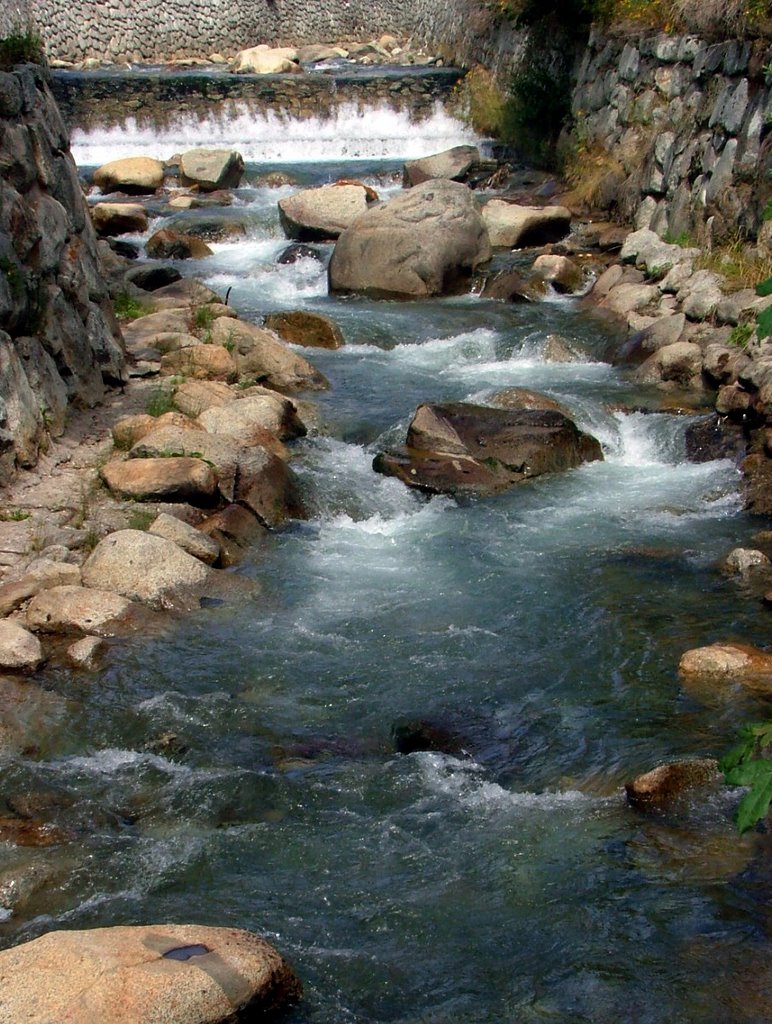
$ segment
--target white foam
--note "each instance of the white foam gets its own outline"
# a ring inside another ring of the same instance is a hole
[[[349,160],[399,160],[420,158],[460,144],[476,144],[481,140],[468,125],[448,114],[438,102],[430,116],[423,120],[414,120],[407,111],[397,111],[385,105],[363,109],[352,103],[341,104],[329,116],[300,119],[282,116],[273,111],[250,111],[245,104],[236,105],[232,116],[201,118],[192,113],[181,112],[177,121],[162,129],[142,127],[130,116],[123,126],[93,130],[75,129],[72,136],[72,150],[76,163],[81,166],[97,166],[117,158],[142,155],[165,159],[206,142],[211,148],[235,148],[248,163],[313,163]]]

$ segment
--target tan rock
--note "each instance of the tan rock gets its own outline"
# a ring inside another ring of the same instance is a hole
[[[491,404],[505,408],[514,409],[539,410],[544,409],[553,410],[559,412],[563,415],[570,417],[569,411],[563,404],[548,396],[525,388],[513,387],[494,393],[489,400]]]
[[[331,184],[316,188],[306,189],[280,200],[278,204],[280,220],[286,236],[299,241],[315,241],[338,238],[341,232],[367,211],[370,201],[366,187],[360,184],[343,185]]]
[[[200,148],[187,151],[181,155],[179,164],[180,170],[180,179],[183,186],[196,185],[202,192],[210,192],[219,189],[237,188],[241,181],[244,169],[244,162],[242,156],[234,150]]]
[[[274,332],[287,343],[334,350],[346,344],[341,329],[333,320],[321,314],[301,310],[268,314],[264,322],[265,327]]]
[[[91,217],[97,234],[101,236],[111,236],[129,233],[141,233],[147,230],[148,218],[145,210],[140,204],[99,203],[91,208]]]
[[[73,586],[63,586],[41,592],[31,601],[26,614],[26,620],[29,628],[37,632],[54,633],[82,632],[103,636],[112,636],[126,629],[131,621],[133,610],[131,603],[112,590]]]
[[[701,387],[702,351],[699,345],[691,342],[676,342],[658,349],[637,369],[635,377],[642,382],[671,382],[682,388]]]
[[[93,182],[104,192],[122,191],[131,194],[147,194],[155,192],[163,182],[163,165],[160,161],[146,157],[131,157],[108,162],[97,169],[93,175]]]
[[[36,939],[0,952],[0,1019],[31,1024],[68,1020],[77,1021],[171,1024],[221,1024],[238,1019],[261,1019],[299,998],[300,985],[288,964],[271,946],[253,934],[242,930],[194,925],[158,924],[48,933]]]
[[[218,344],[197,344],[166,353],[161,360],[161,375],[183,375],[190,378],[202,380],[219,380],[232,383],[238,379],[239,371],[237,364],[227,349]]]
[[[217,543],[201,531],[179,519],[166,513],[161,513],[149,527],[148,532],[172,541],[189,554],[198,559],[207,565],[212,565],[217,561],[219,554],[219,547]]]
[[[35,671],[43,661],[44,657],[42,647],[38,639],[26,629],[14,622],[7,620],[0,620],[0,670],[27,671]]]
[[[100,469],[100,476],[111,491],[119,496],[141,501],[160,501],[183,502],[205,506],[213,504],[219,481],[209,465],[200,458],[171,455],[168,457],[158,457],[109,462]]]
[[[153,347],[153,342],[156,336],[166,334],[188,334],[190,329],[190,322],[186,311],[178,310],[165,310],[143,316],[136,319],[122,328],[125,342],[128,349],[132,351],[142,347]]]
[[[570,232],[571,214],[567,208],[560,206],[530,207],[505,202],[501,200],[491,200],[483,207],[482,214],[483,220],[488,230],[491,245],[515,248],[557,241],[565,237]]]
[[[560,255],[542,254],[535,260],[532,268],[534,273],[543,280],[552,284],[555,289],[560,292],[573,293],[580,292],[584,284],[584,277],[581,267],[568,257]]]
[[[170,540],[137,530],[120,530],[109,535],[99,542],[83,567],[83,580],[87,587],[102,588],[109,587],[124,598],[157,608],[183,607],[196,603],[196,597],[206,583],[211,570]]]
[[[290,518],[305,518],[306,513],[301,500],[296,476],[285,463],[267,450],[255,447],[250,449],[244,449],[239,461],[239,470],[234,498],[253,512],[267,527],[277,527]]]
[[[213,250],[209,247],[203,239],[171,229],[164,228],[155,232],[148,240],[145,245],[146,254],[156,259],[186,259],[190,258],[199,259],[212,255]]]
[[[642,810],[666,810],[690,792],[716,782],[721,778],[716,759],[695,759],[661,765],[625,784],[627,800],[633,806]]]
[[[212,339],[214,343],[231,347],[239,375],[252,378],[278,391],[321,390],[329,386],[323,375],[306,360],[292,351],[271,332],[240,320],[223,319],[216,320],[212,326]]]
[[[207,489],[203,496],[204,500],[190,501],[191,505],[214,504],[214,495],[217,490],[227,502],[233,500],[233,490],[237,474],[242,446],[232,438],[225,436],[216,436],[202,430],[183,430],[173,427],[162,427],[144,436],[130,451],[130,461],[125,465],[140,466],[149,462],[159,463],[164,461],[164,453],[174,453],[175,457],[185,458],[205,465],[216,482],[214,491],[209,495],[208,490],[211,480],[207,477]],[[164,479],[164,466],[158,465],[157,471],[159,478]],[[177,500],[190,500],[190,498],[181,498]]]
[[[239,73],[267,74],[288,73],[302,73],[302,69],[297,62],[298,58],[297,50],[290,48],[271,48],[261,43],[261,45],[240,51],[235,57],[234,70]]]
[[[148,296],[146,301],[157,311],[168,309],[196,307],[212,303],[221,304],[222,300],[220,295],[204,284],[192,278],[184,278],[157,289]]]
[[[731,551],[722,564],[722,571],[729,575],[745,575],[757,569],[769,569],[772,565],[769,559],[763,552],[754,549],[736,548]]]
[[[306,429],[298,417],[293,403],[278,393],[265,389],[262,395],[252,395],[224,405],[207,409],[200,414],[198,421],[203,429],[213,434],[221,434],[242,438],[251,436],[250,432],[255,426],[282,440],[289,440],[305,435]]]
[[[480,153],[476,146],[461,145],[429,156],[405,162],[403,173],[403,183],[405,187],[412,187],[428,180],[440,178],[457,181],[464,181],[473,166],[480,163]]]
[[[705,684],[723,686],[735,684],[772,695],[772,655],[750,645],[735,643],[715,644],[690,650],[684,653],[679,664],[679,673],[686,686]]]
[[[216,541],[220,548],[219,562],[222,567],[232,566],[240,561],[246,550],[264,541],[270,535],[267,527],[251,512],[242,505],[230,504],[200,524],[199,529]]]
[[[167,426],[177,427],[181,429],[194,429],[195,425],[191,419],[179,412],[170,411],[157,417],[146,414],[137,414],[120,418],[114,425],[112,431],[114,445],[120,449],[127,450],[152,431]]]
[[[103,639],[93,636],[86,636],[67,647],[67,658],[74,667],[90,671],[96,668],[107,647]]]
[[[80,585],[80,566],[41,558],[31,564],[21,577],[0,586],[0,616],[6,616],[43,590],[62,585]]]
[[[196,418],[208,408],[223,406],[236,400],[237,396],[228,385],[221,382],[209,381],[186,381],[177,388],[174,394],[174,403],[181,412],[190,417]]]

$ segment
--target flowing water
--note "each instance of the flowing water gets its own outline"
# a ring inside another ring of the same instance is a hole
[[[40,749],[5,766],[9,789],[54,790],[66,803],[77,834],[67,847],[23,853],[47,879],[45,889],[0,925],[6,945],[54,928],[170,920],[232,925],[260,930],[290,958],[305,984],[306,1000],[288,1015],[293,1024],[564,1021],[615,1022],[761,1021],[767,1019],[759,967],[770,954],[762,836],[737,837],[731,824],[732,794],[713,796],[677,816],[647,819],[626,806],[621,783],[666,758],[723,751],[740,723],[760,711],[750,700],[698,702],[680,687],[675,668],[685,648],[732,636],[763,643],[765,622],[756,600],[716,571],[717,559],[759,527],[741,512],[737,468],[727,460],[691,465],[684,460],[685,417],[617,411],[642,399],[622,373],[600,360],[611,338],[569,299],[513,307],[470,296],[409,304],[329,298],[324,269],[312,261],[276,266],[283,246],[275,201],[292,189],[251,186],[238,190],[238,210],[250,219],[249,239],[215,246],[215,256],[183,268],[219,289],[245,317],[298,306],[327,313],[340,322],[348,343],[341,351],[309,353],[333,385],[319,400],[324,431],[296,444],[296,466],[313,515],[275,535],[237,570],[261,584],[256,601],[202,609],[160,637],[124,642],[112,649],[108,668],[96,682],[53,672],[45,679],[53,700]],[[480,399],[515,384],[558,397],[604,446],[605,460],[483,500],[428,499],[371,470],[375,450],[401,437],[418,401]],[[319,136],[293,172],[303,183],[361,176],[387,194],[399,187],[393,173],[402,157],[464,140],[469,133],[443,116],[422,125],[397,124],[380,111]],[[250,179],[301,159],[309,125],[292,123],[260,153],[265,125],[239,125]],[[428,721],[454,735],[453,753],[393,753],[391,726],[408,718]],[[541,358],[545,337],[556,331],[582,347],[586,362],[550,365]],[[83,165],[97,163],[114,140],[78,137],[74,152]],[[157,156],[210,139],[185,135],[143,141]],[[179,749],[151,745],[167,732],[176,735]]]

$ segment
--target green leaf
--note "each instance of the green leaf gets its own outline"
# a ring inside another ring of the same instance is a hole
[[[765,781],[758,785],[754,785],[742,799],[737,809],[736,822],[739,832],[745,832],[757,822],[766,817],[772,800],[772,771],[770,771]],[[767,763],[772,767],[772,762]]]
[[[726,754],[719,762],[719,769],[726,775],[738,765],[748,759],[753,752],[756,744],[756,739],[751,727],[747,726],[740,731],[741,741]]]
[[[731,785],[754,786],[765,783],[767,779],[772,778],[772,761],[765,759],[756,759],[740,764],[725,774],[726,782]]]
[[[772,334],[772,307],[768,307],[759,314],[757,320],[757,332],[760,341]]]
[[[760,296],[765,297],[772,294],[772,276],[763,281],[756,286],[756,294]]]

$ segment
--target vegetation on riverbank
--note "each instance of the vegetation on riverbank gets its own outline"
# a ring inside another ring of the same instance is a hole
[[[41,63],[44,59],[44,51],[42,39],[32,25],[16,25],[7,36],[0,39],[0,70],[9,69],[20,63],[28,62]]]

